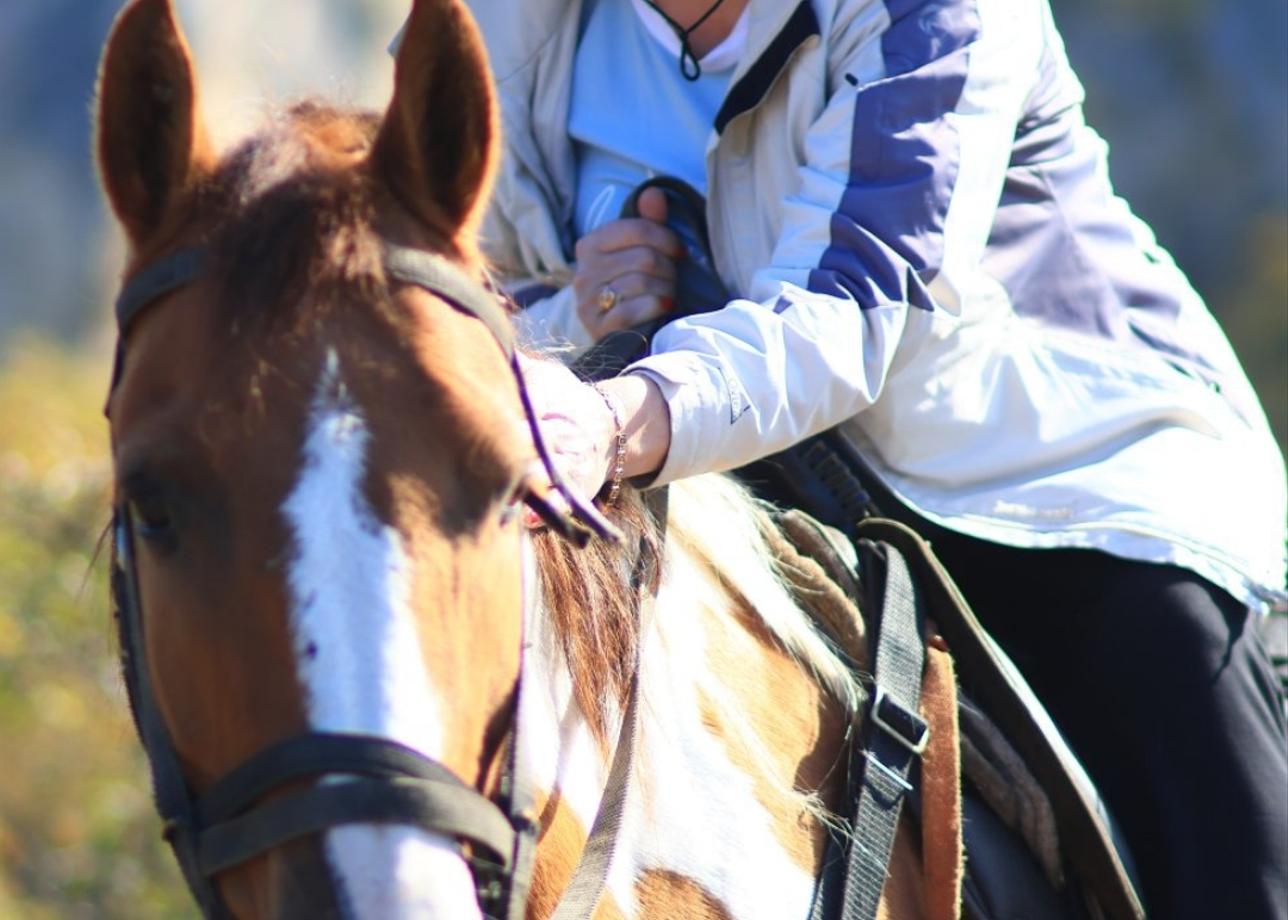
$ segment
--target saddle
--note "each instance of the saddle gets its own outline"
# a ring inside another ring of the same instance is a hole
[[[960,746],[961,810],[965,864],[960,893],[963,917],[981,920],[1016,917],[1092,920],[1144,917],[1128,852],[1092,782],[1018,671],[980,625],[925,541],[901,523],[873,517],[860,524],[857,544],[796,508],[774,515],[780,538],[770,541],[799,600],[842,653],[858,663],[875,661],[875,684],[890,682],[882,664],[882,646],[936,645],[951,652],[957,678],[957,740]],[[890,754],[875,752],[873,739],[879,702],[870,699],[864,719],[868,729],[850,759],[859,777],[851,784],[851,798],[858,798],[874,755],[884,765]],[[841,883],[825,874],[816,898],[815,918],[857,916],[837,895]],[[891,608],[889,585],[895,571],[903,571],[906,609],[915,617],[915,631],[898,628],[898,616]],[[854,833],[866,833],[873,816],[851,812]],[[913,780],[906,804],[919,813],[921,797]],[[829,868],[840,862],[840,854],[831,854]]]
[[[1127,850],[1092,782],[1017,669],[980,624],[925,540],[903,524],[880,517],[863,483],[869,475],[862,458],[838,429],[833,429],[734,472],[762,498],[786,510],[776,515],[778,537],[767,533],[802,604],[871,690],[850,758],[848,828],[833,837],[818,886],[811,920],[874,918],[900,810],[929,808],[933,797],[919,784],[920,762],[934,728],[921,718],[920,701],[927,660],[950,652],[956,684],[948,688],[957,708],[948,728],[961,739],[953,751],[960,764],[960,826],[965,850],[965,873],[951,881],[954,914],[959,888],[962,915],[970,920],[1035,917],[1057,920],[1142,920],[1144,914]],[[668,317],[605,337],[573,363],[573,369],[589,380],[614,376],[648,352],[652,337],[665,321],[722,307],[730,295],[716,272],[709,244],[702,196],[679,179],[655,176],[628,195],[621,217],[637,217],[639,196],[646,188],[659,187],[668,200],[668,225],[685,244],[689,256],[677,265],[676,310]]]

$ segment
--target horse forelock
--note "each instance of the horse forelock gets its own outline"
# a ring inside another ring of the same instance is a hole
[[[392,231],[404,242],[452,256],[481,272],[478,250],[460,240],[455,228],[431,226],[405,210],[370,159],[381,118],[371,111],[339,108],[308,100],[268,113],[261,129],[227,153],[193,194],[192,219],[210,254],[213,272],[220,282],[219,301],[233,329],[241,330],[253,325],[288,328],[298,325],[318,310],[359,299],[377,311],[384,305],[383,244]]]
[[[304,102],[272,117],[267,128],[241,144],[222,161],[211,182],[210,209],[214,211],[211,256],[223,288],[221,302],[238,324],[254,321],[279,325],[297,318],[302,293],[306,286],[316,303],[329,289],[346,294],[353,290],[372,301],[382,279],[380,240],[373,228],[376,212],[374,184],[361,165],[377,125],[369,113],[344,112]]]
[[[432,404],[453,402],[461,455],[472,457],[471,468],[492,460],[503,421],[491,420],[474,390],[479,382],[459,372],[462,356],[460,337],[444,329],[422,302],[392,296],[384,265],[386,240],[394,240],[450,256],[471,273],[483,273],[471,250],[456,246],[449,233],[424,224],[401,208],[368,160],[380,121],[376,114],[305,101],[269,114],[265,126],[222,158],[217,168],[194,194],[191,231],[205,251],[208,262],[203,278],[210,284],[209,325],[221,354],[253,353],[255,391],[261,377],[274,376],[284,357],[310,337],[386,381],[402,369],[439,394],[428,398]],[[293,373],[301,393],[308,384],[298,368]],[[311,347],[315,361],[323,352]]]

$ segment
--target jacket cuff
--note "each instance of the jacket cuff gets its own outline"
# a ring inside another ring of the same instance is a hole
[[[742,413],[733,411],[730,390],[718,364],[707,357],[690,352],[677,351],[652,355],[628,367],[623,373],[641,373],[657,385],[669,408],[671,437],[668,453],[662,467],[648,483],[648,487],[658,487],[679,479],[721,468],[713,465],[709,439],[703,436],[718,419],[736,419]]]

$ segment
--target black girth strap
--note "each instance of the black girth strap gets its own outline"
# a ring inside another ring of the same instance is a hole
[[[918,712],[925,657],[922,627],[924,615],[905,559],[895,546],[860,542],[860,571],[869,584],[883,576],[879,599],[874,589],[864,593],[868,610],[879,610],[879,621],[871,623],[867,640],[875,655],[871,694],[851,764],[851,799],[855,802],[848,829],[848,845],[838,846],[835,837],[827,855],[815,894],[810,920],[838,917],[844,920],[875,920],[903,804],[914,787],[914,772],[928,739],[929,728]]]
[[[874,920],[886,877],[898,820],[906,796],[912,789],[910,778],[928,739],[929,728],[919,715],[919,701],[925,658],[920,611],[906,560],[898,550],[885,543],[885,581],[879,633],[873,632],[870,641],[876,644],[873,691],[863,732],[867,740],[863,752],[862,777],[853,823],[843,899],[846,920]]]

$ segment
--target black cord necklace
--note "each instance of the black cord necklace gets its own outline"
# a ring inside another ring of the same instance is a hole
[[[660,8],[654,0],[643,0],[646,4],[662,17],[679,39],[681,50],[679,62],[682,75],[689,81],[696,81],[702,75],[701,66],[690,44],[690,35],[704,24],[722,4],[725,0],[716,0],[697,21],[686,29]]]

